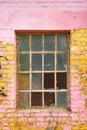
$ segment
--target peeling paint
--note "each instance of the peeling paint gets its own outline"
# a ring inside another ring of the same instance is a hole
[[[0,90],[3,86],[4,88],[3,92],[5,92],[7,96],[5,97],[0,96],[0,130],[5,130],[3,129],[7,128],[7,130],[87,130],[87,116],[86,118],[87,112],[87,64],[87,29],[76,29],[71,35],[71,40],[70,47],[71,45],[70,56],[70,98],[71,102],[70,107],[71,107],[71,111],[60,111],[54,112],[54,110],[50,112],[48,111],[45,112],[44,110],[42,111],[34,112],[30,111],[20,112],[17,111],[15,106],[16,102],[16,94],[15,85],[16,87],[15,81],[16,75],[15,68],[16,70],[15,58],[16,50],[14,46],[14,45],[9,43],[5,44],[4,45],[2,41],[0,41],[0,55],[5,57],[9,60],[5,60],[3,57],[1,60],[1,69],[0,73],[2,73],[2,77],[0,77]]]

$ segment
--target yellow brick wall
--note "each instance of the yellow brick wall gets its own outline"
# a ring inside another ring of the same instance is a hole
[[[3,58],[0,59],[0,62],[2,67],[1,69],[2,77],[0,77],[0,90],[4,85],[4,93],[8,96],[4,97],[3,98],[0,94],[0,130],[47,130],[87,130],[87,116],[86,118],[87,112],[86,113],[87,109],[87,29],[76,29],[71,33],[70,48],[70,88],[71,92],[70,93],[71,107],[71,111],[57,112],[53,111],[49,112],[48,110],[47,112],[41,111],[32,113],[26,112],[18,113],[16,110],[15,103],[16,105],[16,71],[16,50],[13,44],[8,44],[10,43],[5,44],[2,42],[0,42],[0,51],[2,52],[2,56],[6,57],[9,60],[6,60]],[[77,97],[75,100],[73,94],[77,93],[76,94],[80,93],[81,96],[78,101],[78,94]],[[79,102],[83,103],[83,106],[82,107],[80,103],[77,103]],[[76,108],[78,108],[77,111],[76,110],[75,112]],[[51,121],[49,124],[49,120]],[[75,106],[75,108],[73,107],[72,106]],[[61,119],[61,120],[59,119],[60,117]]]
[[[87,74],[86,76],[87,72],[87,29],[77,29],[79,30],[74,30],[72,34],[71,35],[71,41],[70,48],[71,50],[70,63],[71,68],[77,69],[77,72],[80,78],[80,81],[79,82],[82,87],[81,90],[86,96],[87,94]]]

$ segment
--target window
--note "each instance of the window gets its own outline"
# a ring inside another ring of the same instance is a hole
[[[63,32],[47,32],[47,33],[42,31],[41,33],[39,32],[28,32],[17,33],[17,78],[18,94],[18,98],[17,96],[18,102],[18,108],[37,108],[44,108],[51,107],[66,108],[68,105],[68,79],[68,72],[69,56],[69,52],[68,48],[69,44],[68,41],[69,33],[67,32],[61,33]]]

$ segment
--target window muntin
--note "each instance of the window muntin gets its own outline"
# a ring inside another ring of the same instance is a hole
[[[17,64],[18,71],[17,72],[17,76],[18,94],[19,92],[18,101],[18,108],[27,108],[39,106],[37,107],[51,107],[66,108],[68,105],[68,92],[67,88],[68,84],[67,83],[68,67],[69,59],[68,40],[69,34],[67,33],[62,33],[44,34],[39,34],[35,33],[37,34],[18,34],[17,36],[18,42],[17,47],[18,51],[17,56],[18,57]],[[25,101],[25,105],[24,103]]]

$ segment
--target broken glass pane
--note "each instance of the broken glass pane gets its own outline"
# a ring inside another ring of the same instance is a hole
[[[68,43],[67,39],[67,35],[65,34],[58,34],[57,37],[57,50],[60,51],[67,51],[68,47],[67,46],[67,41]]]
[[[68,105],[68,99],[67,92],[57,92],[57,106],[62,108],[66,108]]]
[[[24,37],[24,35],[20,35],[18,38],[19,42],[19,51],[24,52],[25,52],[30,50],[29,45],[29,36],[25,35]]]
[[[55,49],[55,35],[49,34],[51,35],[44,35],[44,51],[54,51]]]
[[[44,73],[44,89],[51,90],[55,89],[54,88],[54,86],[55,82],[54,84],[55,79],[54,81],[55,76],[54,78],[54,73]]]
[[[19,56],[20,66],[20,70],[23,71],[28,71],[29,69],[29,54],[20,54]]]
[[[31,95],[31,106],[42,106],[42,93],[40,92],[32,92]]]
[[[53,92],[45,92],[44,95],[44,100],[45,108],[46,106],[49,107],[54,107],[55,105],[55,93]]]
[[[44,70],[49,71],[53,71],[54,69],[54,54],[44,54]]]
[[[58,72],[56,76],[57,80],[56,79],[57,83],[56,81],[57,85],[57,89],[66,89],[67,87],[67,73],[65,72]]]
[[[42,88],[42,74],[34,74],[36,73],[32,74],[32,90],[41,90]]]
[[[29,90],[30,89],[30,85],[29,74],[19,74],[18,77],[18,82],[19,90],[27,90],[25,89]]]
[[[32,70],[34,71],[38,71],[42,70],[42,54],[32,54]]]
[[[42,35],[32,35],[31,40],[32,44],[31,42],[31,50],[34,51],[42,51]]]

